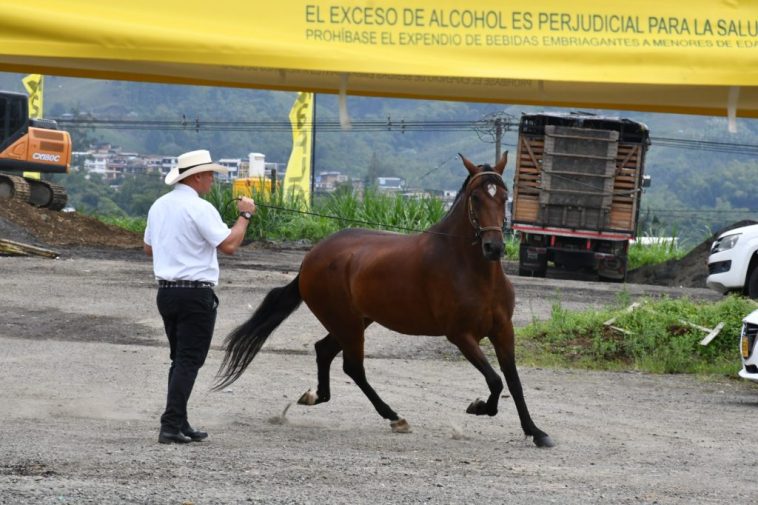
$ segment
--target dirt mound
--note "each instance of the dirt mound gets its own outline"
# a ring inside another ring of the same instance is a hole
[[[687,255],[678,260],[670,260],[660,264],[642,267],[629,272],[626,280],[631,283],[702,288],[706,286],[705,282],[708,274],[707,264],[711,245],[718,236],[728,230],[745,226],[756,224],[756,221],[744,220],[732,224],[720,230],[690,251]]]
[[[102,222],[94,218],[74,212],[58,212],[34,207],[30,205],[12,200],[0,200],[0,238],[42,246],[81,247],[97,247],[123,249],[142,248],[142,239],[141,235]]]
[[[702,288],[706,287],[705,281],[707,276],[707,261],[712,241],[709,239],[698,245],[684,257],[678,260],[670,260],[660,264],[650,266],[646,266],[630,271],[627,276],[627,282],[639,284],[649,284],[667,286],[676,286]]]

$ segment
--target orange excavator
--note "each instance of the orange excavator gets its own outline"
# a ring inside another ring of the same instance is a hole
[[[43,174],[60,173],[69,173],[71,160],[72,145],[69,133],[58,129],[57,121],[45,119],[32,119],[28,117],[28,98],[25,94],[0,91],[0,199],[13,198],[24,201],[36,206],[56,210],[62,210],[68,201],[65,189],[60,185],[47,181],[24,176],[24,172],[35,172]]]

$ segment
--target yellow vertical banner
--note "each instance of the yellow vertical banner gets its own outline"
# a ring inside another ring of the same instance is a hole
[[[300,92],[297,97],[289,115],[292,129],[293,141],[292,149],[287,166],[283,184],[284,195],[291,197],[307,209],[310,205],[311,195],[311,157],[313,137],[314,94]]]
[[[43,118],[43,76],[39,74],[31,74],[22,79],[23,84],[29,95],[29,118]]]
[[[29,104],[29,118],[43,118],[43,76],[40,74],[31,74],[22,79],[23,84],[29,96],[28,100]],[[30,178],[39,179],[41,178],[40,172],[24,172],[22,176]]]

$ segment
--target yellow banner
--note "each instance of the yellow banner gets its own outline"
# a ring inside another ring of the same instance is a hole
[[[584,0],[557,2],[553,0],[325,0],[282,0],[275,2],[177,0],[114,2],[39,0],[32,3],[0,0],[0,70],[102,78],[260,88],[382,96],[724,115],[730,110],[738,115],[758,117],[758,0],[637,0],[633,2]]]
[[[28,100],[29,104],[29,118],[43,118],[43,76],[39,74],[31,74],[23,78],[22,81],[29,96]]]
[[[301,93],[297,97],[290,112],[289,117],[292,127],[293,142],[291,154],[288,162],[283,183],[284,194],[288,197],[293,197],[306,208],[310,208],[311,198],[311,159],[313,135],[312,129],[314,110],[314,93]]]
[[[43,76],[39,74],[31,74],[23,78],[22,82],[29,96],[28,98],[29,118],[43,118]],[[22,172],[24,177],[36,179],[41,179],[41,174],[38,172]]]

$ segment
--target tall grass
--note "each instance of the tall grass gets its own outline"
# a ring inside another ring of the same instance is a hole
[[[408,199],[398,195],[388,195],[369,190],[361,198],[352,191],[342,190],[328,196],[316,198],[310,211],[303,211],[303,202],[297,198],[285,197],[281,191],[271,192],[253,189],[252,197],[257,202],[257,211],[248,230],[247,238],[254,240],[306,240],[316,242],[341,229],[349,227],[359,227],[406,231],[422,231],[441,219],[445,212],[443,202],[435,198]],[[230,224],[236,219],[237,210],[230,187],[216,185],[206,198],[219,209],[223,219]]]
[[[519,331],[521,354],[533,365],[565,366],[610,370],[629,369],[657,373],[700,373],[733,374],[739,365],[738,342],[742,318],[756,307],[750,300],[730,295],[719,302],[697,302],[687,299],[646,299],[639,308],[630,312],[623,310],[629,299],[619,300],[616,307],[600,311],[571,312],[562,307],[559,302],[554,303],[550,320],[535,322]],[[719,334],[707,347],[699,344],[706,333],[692,325],[714,328],[720,321],[726,323]],[[613,325],[616,329],[602,324],[614,317]]]
[[[330,195],[317,197],[310,211],[305,214],[301,209],[306,208],[302,199],[287,197],[280,191],[271,192],[263,189],[252,188],[252,196],[259,205],[246,234],[247,240],[290,241],[303,239],[314,243],[341,229],[349,227],[363,227],[403,232],[422,231],[439,221],[445,214],[444,203],[438,198],[411,198],[369,190],[361,197],[349,189],[342,189]],[[629,248],[628,270],[683,257],[686,253],[670,241],[646,245],[636,242]],[[238,213],[230,185],[215,184],[205,198],[218,209],[224,221],[230,225],[235,222]],[[140,233],[144,233],[145,219],[119,216],[96,216],[103,221]],[[520,242],[517,235],[510,235],[505,238],[505,259],[514,261],[518,259]]]
[[[680,259],[685,256],[687,252],[677,246],[676,240],[670,241],[662,241],[649,244],[643,244],[639,241],[634,242],[629,248],[628,255],[628,271],[645,266],[661,263],[674,259]]]
[[[146,218],[140,217],[114,216],[96,215],[95,218],[107,224],[131,231],[138,234],[143,235],[146,227]]]

